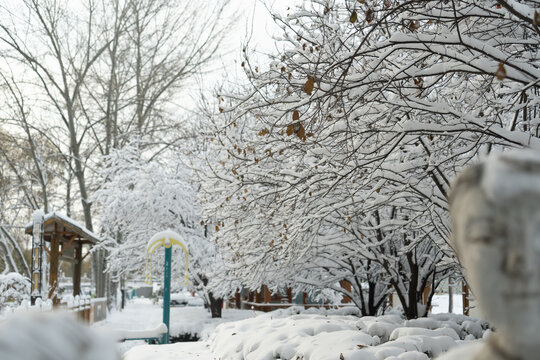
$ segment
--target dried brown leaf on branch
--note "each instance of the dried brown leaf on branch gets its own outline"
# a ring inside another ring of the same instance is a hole
[[[408,29],[412,32],[415,32],[418,28],[419,30],[419,22],[414,20],[411,20],[408,25]]]
[[[308,78],[305,84],[304,85],[304,91],[309,95],[311,95],[314,88],[314,79],[310,76],[308,74]]]
[[[286,130],[286,134],[289,136],[291,136],[294,132],[294,124],[290,124],[292,125],[287,126]]]
[[[305,130],[302,124],[300,123],[299,122],[299,127],[297,132],[296,133],[299,138],[303,141],[305,142],[306,140]]]
[[[374,12],[372,8],[370,8],[365,12],[366,20],[369,24],[370,23],[374,20]]]
[[[497,70],[495,73],[496,78],[501,81],[505,79],[507,75],[507,73],[503,63],[501,62],[499,62]]]
[[[292,124],[288,126],[287,125],[286,132],[288,136],[290,136],[294,134],[296,134],[302,141],[306,141],[307,137],[306,136],[305,128],[303,126],[300,122],[296,122]]]
[[[357,20],[358,16],[356,11],[354,9],[353,12],[352,12],[349,20],[351,23],[355,23]]]

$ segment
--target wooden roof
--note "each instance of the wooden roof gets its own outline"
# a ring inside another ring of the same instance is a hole
[[[65,215],[54,212],[44,215],[44,219],[43,234],[45,241],[51,241],[53,234],[60,237],[60,243],[66,243],[74,241],[84,244],[93,245],[101,241],[96,234],[87,229],[76,221],[70,218]],[[32,234],[33,230],[33,222],[29,222],[25,227],[25,234]]]

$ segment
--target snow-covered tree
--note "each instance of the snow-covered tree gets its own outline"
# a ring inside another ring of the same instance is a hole
[[[451,269],[446,195],[450,181],[457,172],[483,152],[521,146],[539,147],[537,116],[540,72],[538,23],[540,16],[533,1],[381,1],[315,0],[304,3],[286,15],[274,14],[275,21],[283,27],[282,36],[275,41],[278,51],[265,62],[258,63],[247,48],[242,65],[249,81],[244,85],[226,87],[220,93],[212,133],[207,140],[216,155],[207,162],[212,170],[203,184],[207,215],[218,220],[216,238],[221,248],[230,251],[226,261],[241,263],[235,271],[243,275],[260,274],[260,281],[282,281],[287,278],[296,279],[303,269],[328,267],[307,254],[324,254],[337,262],[343,254],[363,260],[362,272],[371,273],[366,261],[377,264],[375,273],[398,294],[407,316],[411,318],[426,315],[427,307],[420,304],[425,287],[436,285]],[[332,280],[327,283],[319,276],[312,280],[324,287],[335,283],[336,278],[326,273]]]
[[[217,298],[207,286],[208,280],[212,278],[214,272],[219,271],[221,259],[214,246],[206,236],[206,229],[201,224],[201,209],[197,202],[197,185],[191,172],[177,160],[171,159],[163,164],[155,160],[145,160],[139,146],[128,145],[123,150],[115,150],[106,158],[103,174],[105,180],[101,188],[96,192],[95,199],[101,208],[100,224],[103,232],[108,238],[107,248],[109,249],[108,270],[111,274],[144,276],[146,260],[146,247],[151,237],[159,231],[172,230],[181,236],[189,251],[189,276],[192,283],[203,295],[205,301],[216,316],[221,314],[221,299]],[[185,259],[183,250],[174,248],[173,267],[173,281],[180,282],[184,279]],[[154,272],[161,274],[164,257],[157,253],[152,258]]]
[[[2,88],[13,101],[14,107],[21,105],[18,100],[25,99],[35,110],[24,109],[25,132],[38,133],[54,145],[57,158],[62,161],[65,174],[65,205],[53,206],[46,195],[41,196],[44,204],[36,207],[56,209],[60,207],[74,212],[73,217],[82,219],[86,228],[93,230],[93,211],[90,199],[99,179],[94,170],[99,167],[100,155],[107,155],[112,148],[120,148],[134,136],[152,136],[154,149],[166,147],[179,136],[177,117],[179,93],[189,80],[211,62],[219,51],[229,19],[223,15],[228,0],[199,2],[163,0],[49,1],[24,0],[4,3],[0,10],[0,72],[5,75]],[[106,296],[106,282],[103,274],[106,254],[96,250],[93,259],[97,296]],[[44,175],[45,171],[36,164],[33,172]],[[42,177],[40,186],[48,191],[46,179]],[[19,88],[3,86],[16,83]]]

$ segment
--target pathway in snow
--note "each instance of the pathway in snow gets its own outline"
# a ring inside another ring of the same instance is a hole
[[[171,328],[170,335],[175,336],[186,333],[197,334],[203,341],[208,337],[220,323],[255,317],[257,313],[249,310],[223,309],[222,319],[212,319],[210,313],[201,306],[187,306],[183,307],[172,307],[170,318]],[[114,332],[118,330],[147,330],[155,328],[162,322],[162,309],[161,304],[156,304],[148,299],[137,298],[129,302],[124,310],[111,313],[106,320],[94,324],[95,329],[106,332]],[[167,346],[158,346],[160,353],[169,353],[169,349],[174,348],[176,353],[185,347],[185,359],[192,359],[188,355],[196,352],[201,353],[206,351],[206,342],[193,342],[191,343],[180,343]],[[145,341],[128,341],[118,345],[120,353],[124,353],[133,347],[139,345],[144,345]],[[157,350],[156,346],[137,347],[137,352],[150,354]],[[193,359],[212,359],[201,357],[193,357]],[[139,359],[138,356],[132,359]],[[142,357],[146,359],[151,357]]]
[[[166,345],[144,345],[135,347],[131,349],[124,354],[123,360],[176,360],[180,359],[185,360],[213,360],[217,359],[212,354],[207,343],[208,342],[185,342]]]

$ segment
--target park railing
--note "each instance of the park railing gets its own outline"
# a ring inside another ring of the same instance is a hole
[[[62,297],[60,304],[60,308],[64,308],[69,312],[75,313],[79,319],[85,322],[90,323],[91,304],[91,298],[88,296],[78,296],[67,295]]]
[[[55,310],[62,310],[73,313],[82,321],[91,324],[103,320],[107,317],[107,300],[105,297],[101,298],[92,298],[88,296],[80,296],[64,295],[61,300],[59,306],[54,306],[50,299],[46,300],[36,299],[35,305],[30,305],[28,301],[24,301],[19,307],[12,310],[15,312],[25,311],[32,312],[49,312]]]

